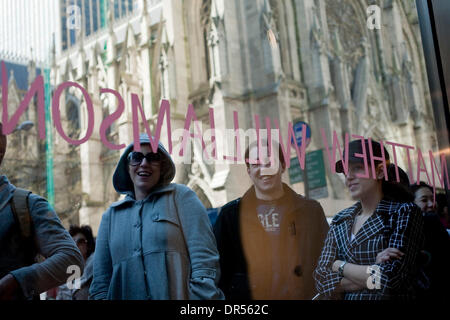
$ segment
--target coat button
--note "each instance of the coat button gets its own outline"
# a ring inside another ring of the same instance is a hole
[[[298,277],[302,276],[302,269],[300,265],[297,265],[294,270],[294,272]]]

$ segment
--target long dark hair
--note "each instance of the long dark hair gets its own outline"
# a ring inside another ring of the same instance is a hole
[[[393,201],[402,202],[414,202],[414,195],[409,186],[409,179],[407,174],[398,166],[399,177],[400,181],[397,183],[396,172],[395,167],[397,166],[393,164],[389,164],[387,167],[387,171],[388,181],[383,179],[382,184],[382,190],[385,198]]]
[[[433,194],[433,188],[429,185],[422,181],[421,180],[419,184],[411,184],[410,188],[413,193],[415,194],[417,191],[418,190],[422,188],[426,188],[430,190]]]

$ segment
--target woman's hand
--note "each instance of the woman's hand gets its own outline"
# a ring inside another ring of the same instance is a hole
[[[337,288],[337,291],[340,292],[352,292],[362,290],[366,288],[365,286],[359,285],[356,283],[344,277],[340,282]]]
[[[392,259],[399,259],[405,254],[399,250],[395,248],[386,248],[386,249],[377,254],[376,260],[376,264],[383,263],[388,261]]]

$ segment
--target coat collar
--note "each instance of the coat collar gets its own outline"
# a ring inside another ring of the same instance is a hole
[[[370,238],[381,230],[385,228],[386,217],[387,217],[396,211],[392,210],[394,202],[383,198],[377,206],[373,214],[363,225],[357,233],[353,241],[350,240],[351,231],[356,214],[361,210],[361,203],[357,202],[351,207],[341,212],[333,221],[334,223],[339,224],[337,228],[342,228],[341,233],[346,235],[344,240],[348,245],[349,250],[359,245],[366,240]],[[345,247],[342,242],[340,246]]]
[[[360,211],[362,206],[360,202],[356,203],[350,207],[345,209],[340,212],[333,218],[332,222],[336,224],[339,224],[345,221],[354,219],[354,218],[359,211]]]
[[[380,232],[380,230],[384,229],[384,224],[385,226],[383,215],[376,211],[367,220],[358,231],[353,241],[350,242],[350,249],[356,247],[366,240],[372,238],[376,234]],[[350,233],[351,231],[351,227],[353,223],[350,226]]]
[[[9,181],[6,176],[2,175],[1,177],[0,175],[0,210],[9,202],[15,189],[16,189]]]
[[[338,224],[344,221],[349,220],[353,220],[358,212],[360,211],[362,207],[360,202],[359,201],[355,203],[355,204],[348,208],[342,211],[333,218],[333,223]],[[392,214],[392,210],[389,209],[392,208],[393,202],[393,201],[383,198],[378,204],[374,212],[374,214],[381,215],[387,215]]]
[[[286,212],[292,211],[302,207],[303,202],[300,200],[304,200],[305,198],[294,191],[288,186],[283,182],[283,187],[284,193],[283,197],[287,197],[286,205],[288,206]],[[243,205],[250,205],[256,209],[257,200],[254,186],[253,186],[245,192],[241,200]]]
[[[153,196],[164,193],[171,192],[175,190],[176,185],[172,183],[164,186],[161,186],[151,192],[145,199],[144,199],[140,201],[145,202],[152,198]],[[137,201],[132,194],[128,193],[127,193],[126,197],[123,199],[112,204],[111,203],[111,207],[118,207],[122,205],[137,202]]]

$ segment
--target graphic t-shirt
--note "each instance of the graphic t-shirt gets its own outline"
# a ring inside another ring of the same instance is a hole
[[[256,209],[258,218],[270,240],[269,244],[271,248],[267,263],[272,264],[272,272],[270,277],[271,287],[271,292],[277,292],[277,294],[283,295],[281,291],[285,284],[280,282],[282,273],[285,272],[286,260],[286,257],[279,256],[280,250],[282,245],[280,237],[280,229],[287,210],[288,199],[285,194],[282,198],[271,201],[266,201],[257,199],[257,205]]]
[[[284,214],[286,210],[286,195],[281,198],[276,200],[267,201],[258,199],[257,208],[257,212],[258,218],[265,230],[272,235],[280,235],[280,229],[281,223]]]

